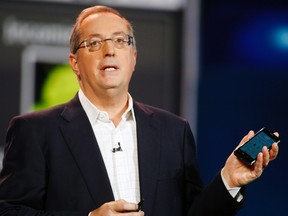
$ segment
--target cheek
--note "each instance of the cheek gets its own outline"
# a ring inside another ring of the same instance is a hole
[[[83,79],[85,77],[89,77],[94,76],[97,72],[99,70],[97,70],[99,63],[99,61],[95,58],[89,58],[85,59],[85,61],[84,63],[83,61],[79,67],[80,71],[80,75],[82,78]]]
[[[135,59],[132,59],[130,58],[126,60],[127,63],[126,68],[127,69],[125,69],[128,76],[131,77],[135,69],[135,65],[136,65]]]
[[[132,62],[133,60],[133,71],[135,69],[136,63],[136,57],[137,56],[133,57]]]
[[[136,64],[136,55],[131,54],[126,61],[129,62],[129,67],[131,71],[132,69],[132,73],[134,71]]]

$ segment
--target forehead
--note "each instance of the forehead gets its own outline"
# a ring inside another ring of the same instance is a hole
[[[90,15],[83,20],[81,24],[81,31],[83,36],[91,35],[93,34],[97,34],[105,36],[109,36],[114,33],[117,32],[123,32],[128,33],[128,24],[126,20],[114,14],[110,13],[96,13],[98,14],[94,14]]]

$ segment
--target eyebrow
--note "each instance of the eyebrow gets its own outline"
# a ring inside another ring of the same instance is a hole
[[[91,34],[87,37],[96,37],[103,38],[103,35],[102,35],[98,33],[95,33]],[[112,36],[115,36],[123,34],[127,35],[128,34],[122,31],[120,31],[112,33]]]

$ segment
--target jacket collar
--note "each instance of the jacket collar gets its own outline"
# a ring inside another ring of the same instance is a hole
[[[102,203],[114,200],[113,194],[109,179],[102,156],[92,129],[87,116],[79,101],[78,94],[66,105],[62,113],[62,117],[68,122],[61,129],[73,156],[86,183],[88,189],[95,202],[96,207],[99,207]],[[141,197],[145,199],[143,209],[147,215],[150,215],[149,210],[151,211],[153,205],[157,183],[158,169],[160,154],[160,122],[155,120],[153,111],[148,107],[140,103],[134,101],[133,104],[137,127],[138,157]]]

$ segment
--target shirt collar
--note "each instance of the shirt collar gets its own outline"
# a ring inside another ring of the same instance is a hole
[[[92,125],[98,120],[104,122],[110,122],[110,120],[107,112],[106,111],[102,111],[97,108],[85,95],[81,89],[79,89],[79,93],[78,94],[80,102],[83,108],[87,115],[89,120]],[[133,100],[130,94],[128,92],[128,107],[122,116],[122,120],[126,121],[130,120],[135,121],[135,116],[133,106]]]

